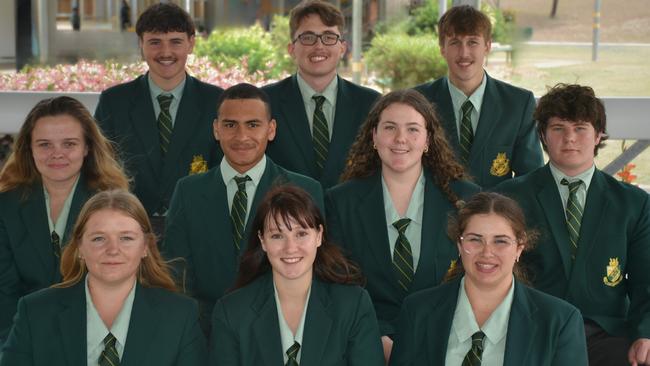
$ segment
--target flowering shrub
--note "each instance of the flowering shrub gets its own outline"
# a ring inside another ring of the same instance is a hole
[[[20,72],[14,73],[0,74],[0,90],[64,91],[91,92],[100,92],[107,88],[133,79],[147,71],[147,66],[145,62],[123,64],[112,61],[102,62],[82,60],[75,64],[40,67],[27,67]],[[206,58],[189,55],[187,65],[187,69],[190,74],[205,82],[225,88],[243,82],[261,86],[273,81],[269,74],[259,71],[251,74],[247,72],[247,62],[245,58],[238,66],[226,67],[222,64],[214,64]]]
[[[633,174],[632,175],[632,171],[636,166],[636,165],[632,163],[628,163],[617,173],[616,174],[621,180],[623,182],[628,183],[632,183],[636,180],[637,176]]]

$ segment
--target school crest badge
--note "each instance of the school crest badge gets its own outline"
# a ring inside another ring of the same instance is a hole
[[[611,287],[615,287],[617,285],[622,281],[623,277],[620,266],[618,258],[610,258],[609,263],[606,268],[606,275],[603,279],[604,284]]]
[[[189,173],[190,175],[207,172],[208,168],[207,163],[202,156],[203,155],[196,155],[192,157],[194,158],[190,164],[190,169]]]
[[[510,172],[509,160],[507,157],[505,152],[501,153],[498,153],[496,157],[493,161],[490,171],[491,175],[499,177],[504,176]]]
[[[451,260],[448,268],[445,275],[445,278],[449,276],[455,269],[457,265],[457,260]]]

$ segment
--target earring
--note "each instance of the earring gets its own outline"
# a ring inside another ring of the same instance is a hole
[[[516,259],[517,264],[519,261],[519,255]]]
[[[426,146],[425,145],[424,154],[427,154],[429,150],[429,148],[430,147]]]
[[[377,150],[377,147],[375,143],[373,143],[373,149],[376,150]]]

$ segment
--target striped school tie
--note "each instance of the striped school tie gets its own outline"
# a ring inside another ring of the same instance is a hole
[[[60,238],[56,231],[52,231],[51,236],[51,241],[52,247],[54,254],[57,259],[60,259],[61,253],[61,245]]]
[[[482,331],[478,331],[472,335],[472,344],[470,349],[464,358],[462,362],[461,366],[480,366],[482,361],[483,343],[485,335]]]
[[[172,132],[172,128],[173,128],[171,115],[169,109],[174,95],[165,95],[161,94],[157,96],[157,97],[161,110],[157,120],[159,132],[160,145],[163,155],[166,154],[170,143]]]
[[[319,176],[321,176],[328,156],[329,140],[329,131],[327,122],[323,110],[323,105],[326,99],[323,95],[311,97],[316,101],[316,107],[313,116],[313,127],[312,136],[317,168]]]
[[[288,359],[285,365],[286,366],[299,366],[299,364],[297,361],[297,355],[300,348],[300,344],[298,342],[294,341],[294,343],[286,352]]]
[[[471,121],[471,115],[473,108],[472,103],[468,100],[462,105],[461,110],[460,139],[461,155],[462,160],[465,165],[468,163],[471,149],[474,137]]]
[[[405,291],[408,292],[414,275],[413,260],[410,243],[405,235],[406,230],[411,221],[410,219],[405,218],[396,221],[392,225],[398,230],[398,237],[396,241],[393,256],[393,267],[398,279],[399,286]]]
[[[110,332],[103,340],[105,347],[100,356],[98,362],[99,366],[120,366],[120,359],[115,346],[116,342],[116,339]]]
[[[252,179],[247,175],[243,177],[234,177],[238,189],[234,196],[231,211],[232,230],[233,238],[236,249],[239,253],[245,228],[245,222],[247,213],[248,199],[246,188],[246,182]]]
[[[560,183],[567,186],[569,190],[569,196],[567,200],[566,215],[567,226],[570,242],[571,257],[574,261],[576,256],[583,210],[577,198],[577,192],[580,186],[583,182],[579,180],[571,182],[563,178]]]

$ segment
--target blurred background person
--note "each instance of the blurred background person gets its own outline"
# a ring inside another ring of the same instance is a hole
[[[213,312],[213,331],[210,343],[210,364],[215,366],[238,365],[242,366],[267,365],[305,365],[338,364],[372,366],[384,365],[378,327],[373,307],[366,291],[358,286],[363,280],[358,268],[344,257],[338,247],[328,241],[323,216],[308,192],[295,186],[283,185],[268,192],[257,211],[248,248],[242,259],[235,290],[218,301]]]
[[[69,239],[69,233],[84,202],[95,192],[115,188],[128,189],[128,180],[116,158],[112,145],[101,133],[92,116],[80,102],[66,95],[40,101],[28,114],[18,135],[14,149],[0,173],[0,343],[5,339],[15,313],[18,299],[31,292],[51,285],[60,281],[59,262],[61,251]]]
[[[198,324],[198,309],[196,303],[189,298],[176,294],[173,280],[157,248],[155,235],[145,210],[135,196],[123,190],[99,192],[84,205],[74,228],[71,241],[63,253],[61,267],[63,281],[52,288],[40,290],[21,299],[15,322],[6,344],[0,366],[75,365],[204,366],[206,361],[206,343]]]

